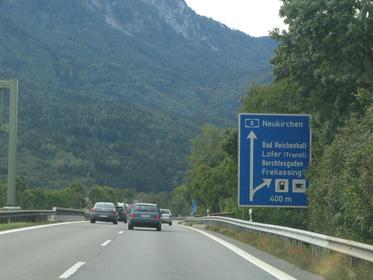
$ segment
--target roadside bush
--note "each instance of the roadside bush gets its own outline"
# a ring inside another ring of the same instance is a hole
[[[318,162],[313,162],[308,175],[311,185],[309,193],[310,226],[312,230],[363,242],[373,242],[373,138],[373,105],[367,111],[366,115],[362,119],[352,118],[344,128],[336,135],[334,140],[330,145],[326,147],[324,153]]]

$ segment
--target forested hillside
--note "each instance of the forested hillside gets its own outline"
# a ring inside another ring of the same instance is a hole
[[[196,136],[202,123],[211,122],[220,126],[232,123],[242,95],[251,82],[271,82],[271,67],[268,60],[273,56],[275,42],[269,38],[252,38],[212,20],[195,14],[183,0],[135,0],[77,0],[0,0],[0,79],[18,78],[20,91],[19,118],[18,174],[28,186],[61,188],[68,185],[74,180],[88,186],[96,184],[150,191],[170,190],[181,183],[187,166],[185,159],[190,147],[190,138]],[[0,176],[6,176],[6,134],[2,132],[0,140]]]

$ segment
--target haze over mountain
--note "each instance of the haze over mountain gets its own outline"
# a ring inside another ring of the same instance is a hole
[[[169,190],[181,182],[186,165],[185,156],[188,152],[190,138],[196,134],[201,124],[208,122],[224,125],[234,122],[240,98],[252,81],[267,82],[271,80],[271,68],[268,62],[273,53],[276,44],[269,38],[253,38],[205,17],[199,16],[181,0],[0,0],[0,79],[18,78],[20,90],[19,110],[20,114],[18,167],[18,173],[29,186],[63,187],[74,179],[89,185],[102,184],[118,187],[129,187],[148,191]],[[1,133],[1,175],[6,175],[6,133]]]

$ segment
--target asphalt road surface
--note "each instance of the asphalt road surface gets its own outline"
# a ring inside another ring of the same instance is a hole
[[[83,280],[120,279],[195,280],[244,279],[263,280],[282,279],[291,280],[295,279],[310,280],[321,279],[315,276],[300,270],[286,263],[238,242],[219,235],[212,235],[177,225],[162,225],[162,231],[158,232],[153,229],[144,229],[136,228],[132,231],[127,230],[127,226],[122,223],[115,225],[108,223],[101,223],[91,224],[87,222],[81,222],[37,228],[23,231],[4,233],[0,232],[0,280],[44,280],[62,279]]]

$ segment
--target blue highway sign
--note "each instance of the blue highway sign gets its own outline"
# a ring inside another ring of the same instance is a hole
[[[239,173],[238,202],[239,206],[258,207],[307,207],[306,191],[309,186],[309,182],[305,179],[305,171],[309,166],[311,158],[311,129],[310,127],[311,117],[308,115],[262,114],[240,114],[239,119]]]

